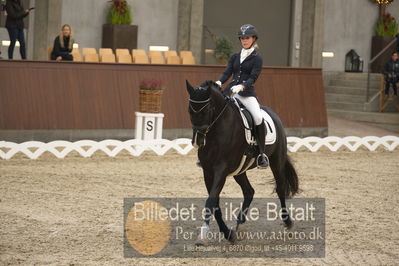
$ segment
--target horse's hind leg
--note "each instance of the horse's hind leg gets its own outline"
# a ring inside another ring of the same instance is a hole
[[[253,199],[255,191],[251,185],[249,181],[245,172],[237,176],[234,176],[234,178],[241,188],[244,196],[244,199],[242,207],[239,214],[237,218],[237,223],[236,232],[238,229],[239,225],[245,223],[248,210],[249,207]]]
[[[280,166],[281,162],[276,162],[276,160],[271,160],[271,169],[273,173],[276,183],[276,191],[280,201],[282,212],[282,220],[284,221],[284,225],[288,228],[290,228],[294,225],[290,217],[286,207],[286,191],[285,186],[286,188],[284,173],[284,168]]]

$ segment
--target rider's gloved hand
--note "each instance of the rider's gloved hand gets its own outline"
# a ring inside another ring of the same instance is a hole
[[[232,87],[231,90],[233,94],[236,94],[240,92],[241,91],[243,91],[244,87],[243,85],[236,85]]]
[[[222,84],[221,81],[219,81],[219,80],[215,82],[220,88]]]

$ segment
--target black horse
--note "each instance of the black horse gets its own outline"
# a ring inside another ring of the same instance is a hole
[[[197,244],[206,244],[205,236],[209,228],[210,217],[214,215],[220,230],[228,241],[234,241],[236,237],[234,229],[229,229],[223,220],[219,204],[219,197],[227,177],[236,171],[242,163],[243,155],[252,149],[245,139],[244,126],[238,108],[229,96],[222,94],[218,85],[212,81],[207,81],[194,89],[187,80],[187,89],[190,96],[189,103],[189,112],[193,130],[192,144],[198,148],[198,156],[203,169],[205,184],[209,195],[205,207],[210,212],[206,215]],[[275,143],[266,147],[266,152],[270,161],[270,166],[276,182],[276,190],[281,204],[283,221],[287,227],[292,227],[292,222],[286,209],[285,199],[294,195],[298,192],[298,178],[296,172],[287,155],[287,144],[286,137],[282,123],[278,116],[268,108],[262,107],[272,118],[276,126],[277,138]],[[248,208],[252,201],[255,192],[248,179],[245,170],[257,167],[251,160],[252,165],[248,165],[241,173],[233,174],[236,181],[241,187],[244,197],[243,205],[238,216],[236,230],[238,230],[239,225],[245,223]],[[252,154],[252,158],[256,158],[257,152]],[[255,147],[252,151],[258,151]]]

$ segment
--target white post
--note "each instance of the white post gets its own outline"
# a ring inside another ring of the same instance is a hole
[[[139,115],[138,114],[136,111],[136,125],[135,130],[136,128],[135,134],[135,138],[138,139],[143,139],[142,129],[143,125],[143,116]]]
[[[136,139],[145,140],[147,140],[162,139],[163,123],[164,114],[160,113],[146,113],[136,112],[136,135],[135,133]]]
[[[158,139],[162,139],[163,123],[163,117],[161,118],[156,119],[155,138]]]

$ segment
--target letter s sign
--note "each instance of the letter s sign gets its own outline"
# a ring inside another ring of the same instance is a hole
[[[147,125],[146,130],[148,131],[152,131],[153,129],[153,121],[147,121]]]

